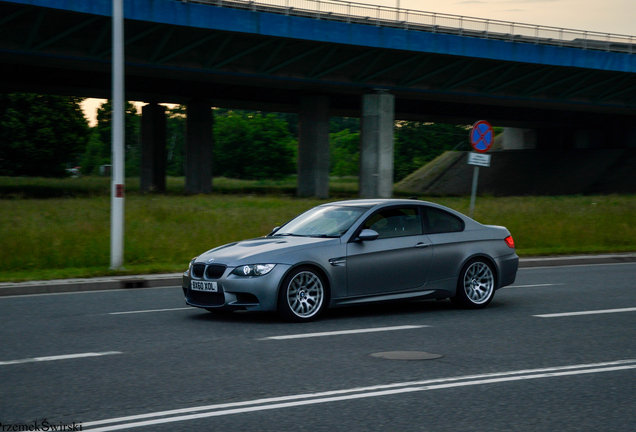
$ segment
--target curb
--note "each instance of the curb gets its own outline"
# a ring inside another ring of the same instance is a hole
[[[169,274],[122,276],[103,278],[92,278],[21,282],[17,283],[0,283],[0,297],[43,294],[82,292],[93,291],[170,287],[181,287],[182,273]],[[636,253],[622,253],[620,254],[561,256],[529,258],[520,258],[519,268],[557,267],[562,266],[623,263],[629,263],[636,262]]]
[[[626,263],[636,262],[636,253],[621,253],[617,254],[589,255],[563,256],[540,257],[530,258],[520,258],[519,268],[551,267],[562,266],[580,265],[603,264]]]
[[[182,273],[174,273],[172,274],[144,275],[128,276],[121,276],[102,278],[65,279],[61,280],[39,281],[34,281],[14,283],[0,283],[0,297],[9,296],[61,293],[129,289],[169,287],[180,287],[182,282]]]

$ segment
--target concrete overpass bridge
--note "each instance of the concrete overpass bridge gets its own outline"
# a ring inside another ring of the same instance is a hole
[[[328,121],[332,115],[362,118],[361,196],[391,196],[394,119],[471,123],[484,118],[499,126],[511,127],[509,147],[534,148],[609,147],[636,146],[636,48],[632,37],[479,19],[335,1],[293,0],[196,0],[125,0],[126,99],[148,101],[142,116],[142,189],[162,189],[165,184],[165,114],[158,102],[184,103],[188,108],[186,188],[190,193],[211,191],[212,106],[299,113],[299,195],[326,196],[329,164]],[[111,6],[110,0],[0,0],[0,92],[22,91],[110,98]]]

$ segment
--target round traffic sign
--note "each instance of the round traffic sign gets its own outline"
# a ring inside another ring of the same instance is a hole
[[[494,141],[494,132],[490,123],[484,120],[477,121],[471,128],[469,136],[471,145],[476,152],[483,153],[487,152],[491,147]]]

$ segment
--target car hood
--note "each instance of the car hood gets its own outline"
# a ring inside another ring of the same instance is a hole
[[[231,267],[248,264],[280,263],[280,257],[283,255],[309,248],[319,247],[336,244],[340,244],[340,238],[295,237],[265,237],[246,240],[217,247],[202,254],[196,260],[197,263],[213,263],[226,265]]]

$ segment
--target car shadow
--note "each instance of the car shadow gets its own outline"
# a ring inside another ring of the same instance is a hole
[[[496,311],[506,307],[506,300],[494,299],[484,310],[468,310],[455,306],[449,299],[444,300],[423,300],[406,302],[400,301],[374,304],[356,305],[329,309],[325,311],[318,321],[332,321],[374,317],[389,317],[393,316],[400,317],[420,315],[424,313],[432,315],[460,315],[470,313],[482,313],[490,311]],[[209,312],[201,308],[200,313],[188,315],[188,319],[204,322],[211,322],[254,325],[255,324],[269,325],[276,324],[291,324],[284,321],[274,312],[222,311]]]
[[[199,321],[231,323],[242,324],[269,324],[280,323],[281,321],[275,312],[259,312],[237,311],[220,311],[210,312],[200,308],[200,313],[196,314],[188,315],[188,319]]]

